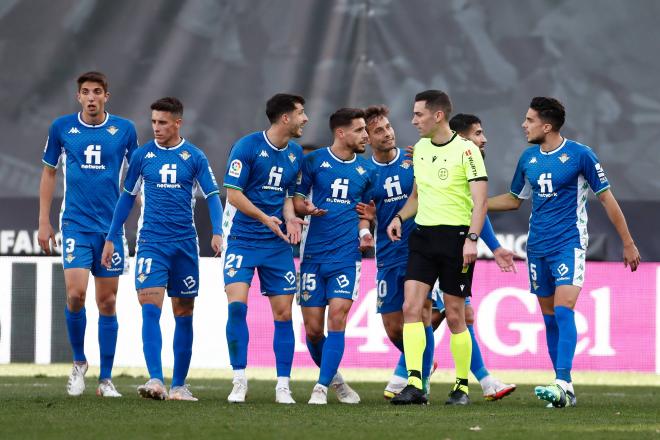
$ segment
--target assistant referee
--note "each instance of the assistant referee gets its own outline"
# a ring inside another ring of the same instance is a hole
[[[446,404],[468,405],[468,376],[472,348],[471,339],[465,321],[465,298],[471,295],[472,276],[477,254],[477,242],[487,213],[487,175],[482,156],[474,143],[461,137],[451,130],[448,123],[452,107],[449,96],[440,90],[427,90],[416,95],[412,123],[418,129],[421,138],[414,147],[413,159],[415,186],[407,202],[388,225],[388,236],[393,240],[400,239],[402,221],[414,216],[417,226],[409,238],[409,255],[404,292],[404,325],[403,334],[405,358],[409,376],[408,386],[390,402],[394,404],[425,404],[428,400],[422,388],[421,369],[426,337],[422,319],[423,304],[437,278],[444,295],[447,323],[451,333],[450,346],[456,369],[456,380]]]

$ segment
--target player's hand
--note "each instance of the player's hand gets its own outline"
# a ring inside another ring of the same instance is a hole
[[[388,226],[387,230],[387,234],[391,241],[399,241],[401,238],[401,231],[402,225],[399,217],[394,217]]]
[[[45,223],[39,223],[38,236],[38,243],[41,248],[47,255],[51,255],[52,251],[56,246],[55,233],[50,222]]]
[[[413,157],[414,150],[414,146],[410,145],[405,147],[405,153],[404,157],[412,159]]]
[[[499,247],[493,252],[495,260],[497,264],[500,268],[502,272],[510,272],[517,273],[517,269],[514,260],[514,253],[510,250],[503,247]]]
[[[358,214],[360,219],[367,220],[371,222],[375,220],[376,212],[376,208],[375,204],[372,199],[368,204],[361,202],[356,205],[356,210]]]
[[[327,210],[319,208],[318,208],[313,204],[311,200],[307,199],[304,201],[305,211],[305,215],[318,216],[322,216],[326,214]]]
[[[370,234],[366,234],[360,238],[359,248],[361,252],[363,252],[367,250],[367,249],[374,248],[375,245],[373,236]]]
[[[300,242],[302,233],[302,226],[309,223],[298,217],[294,217],[286,221],[286,227],[289,244],[297,244]]]
[[[641,257],[637,248],[634,243],[624,246],[623,253],[624,267],[630,267],[631,272],[636,271],[641,261]]]
[[[101,259],[101,264],[108,269],[112,268],[112,257],[114,253],[115,247],[114,249],[114,244],[111,240],[106,240],[104,246]]]
[[[263,221],[264,225],[266,226],[278,236],[286,242],[289,243],[287,236],[283,233],[280,227],[282,221],[278,217],[272,216],[268,216]]]
[[[214,257],[216,257],[221,254],[223,241],[222,239],[222,235],[217,234],[213,234],[211,242],[211,246],[214,252],[215,252]]]
[[[468,266],[472,263],[476,261],[477,257],[477,243],[471,240],[466,239],[463,248],[463,266],[464,268]]]

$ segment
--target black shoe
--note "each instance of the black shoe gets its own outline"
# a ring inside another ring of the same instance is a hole
[[[447,405],[466,405],[470,404],[470,400],[468,394],[463,391],[459,389],[453,389],[449,395],[449,399],[444,403]]]
[[[428,401],[423,391],[419,389],[412,385],[407,385],[399,394],[392,398],[390,402],[395,405],[408,405],[413,404],[424,405],[428,403]]]

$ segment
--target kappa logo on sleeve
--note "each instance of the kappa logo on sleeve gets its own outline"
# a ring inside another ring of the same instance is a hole
[[[242,168],[242,163],[240,160],[236,159],[230,163],[228,174],[232,177],[239,178],[241,174]]]

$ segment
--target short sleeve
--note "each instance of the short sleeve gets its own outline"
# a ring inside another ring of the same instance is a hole
[[[599,194],[610,188],[609,182],[606,176],[605,172],[593,150],[587,149],[581,156],[580,166],[581,168],[580,172],[584,177],[595,194]]]
[[[295,191],[295,194],[306,198],[309,194],[312,186],[313,177],[311,172],[312,166],[313,154],[309,154],[304,157],[299,174],[297,179],[297,183]]]
[[[138,142],[137,133],[134,125],[131,123],[129,126],[129,132],[127,140],[126,151],[126,158],[129,162],[134,152],[139,146]]]
[[[63,148],[61,141],[59,137],[59,133],[57,127],[54,122],[49,129],[49,134],[47,139],[42,159],[42,163],[47,166],[53,168],[57,168],[60,156],[61,156]]]
[[[511,184],[510,189],[510,193],[519,199],[528,199],[531,195],[531,187],[526,179],[524,166],[525,166],[526,161],[524,153],[520,158],[517,165]]]
[[[143,157],[138,150],[135,150],[131,156],[129,161],[129,165],[124,182],[124,190],[132,195],[137,195],[139,191],[142,184],[142,176],[141,172],[142,164],[142,159]]]
[[[477,146],[472,144],[471,146],[466,146],[463,153],[463,162],[464,171],[468,181],[472,181],[487,180],[487,175],[484,161],[482,155]]]
[[[225,174],[223,186],[243,191],[248,184],[252,158],[249,149],[240,141],[232,147]]]
[[[214,194],[218,194],[219,192],[216,179],[207,159],[203,153],[197,163],[196,178],[197,182],[203,193],[205,198],[207,198]]]

